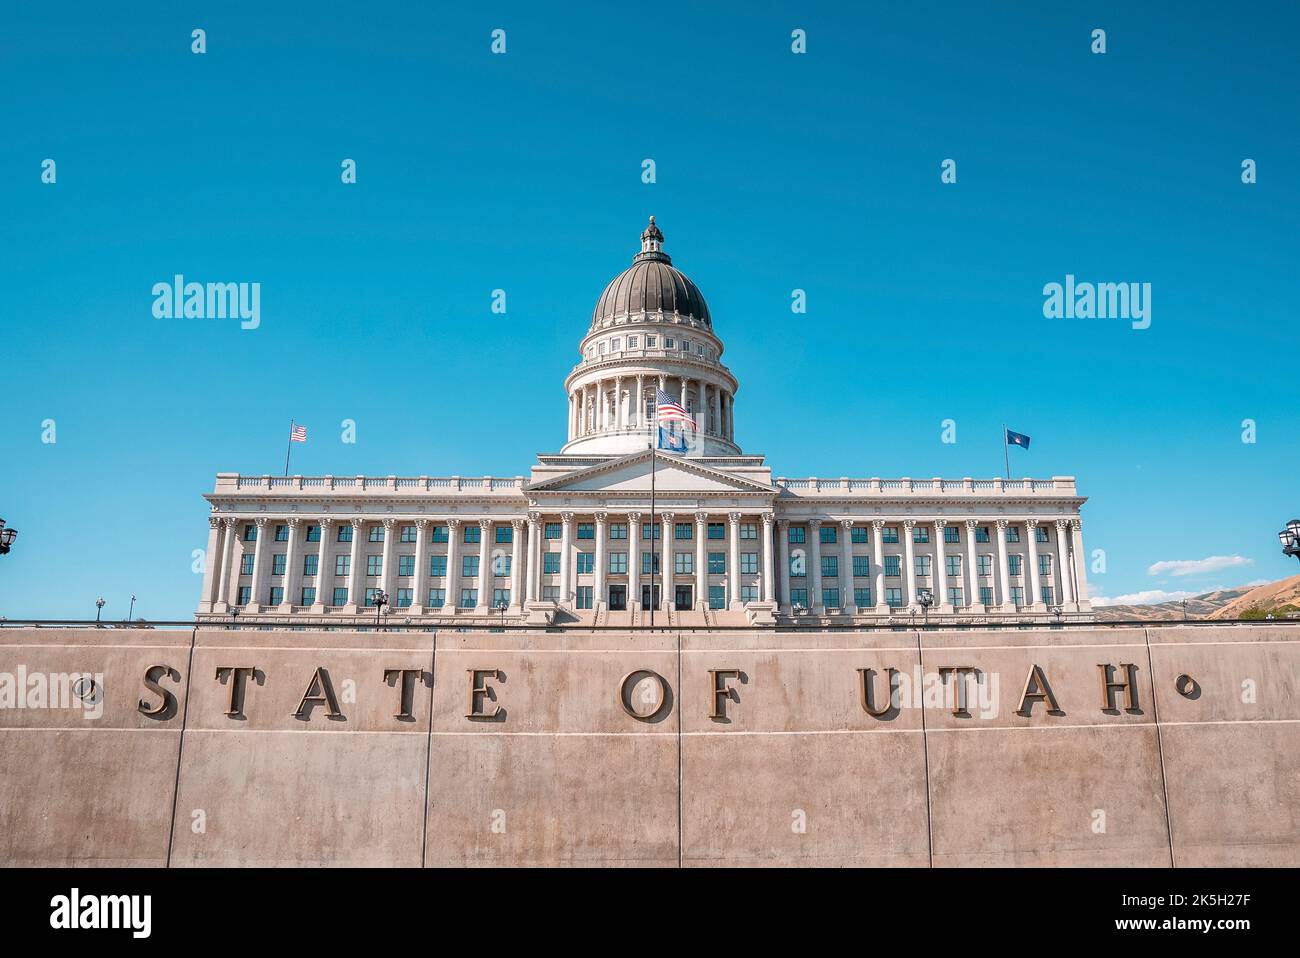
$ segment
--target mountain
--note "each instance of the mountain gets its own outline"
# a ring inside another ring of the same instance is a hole
[[[1274,612],[1280,617],[1284,617],[1290,609],[1283,608],[1289,606],[1295,609],[1300,609],[1300,575],[1259,586],[1225,604],[1207,617],[1214,619],[1237,619],[1249,610],[1258,610],[1265,613]]]
[[[1114,605],[1097,607],[1097,621],[1143,621],[1182,620],[1184,616],[1183,599],[1159,603],[1136,605]],[[1221,618],[1217,613],[1243,598],[1259,590],[1251,587],[1244,586],[1212,591],[1186,599],[1186,619]]]

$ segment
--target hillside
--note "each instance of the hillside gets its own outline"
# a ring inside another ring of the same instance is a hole
[[[1247,609],[1258,608],[1267,611],[1277,610],[1281,606],[1291,605],[1300,608],[1300,575],[1259,586],[1225,604],[1207,617],[1215,619],[1238,619]]]
[[[1097,621],[1147,621],[1180,620],[1184,619],[1184,608],[1181,599],[1167,602],[1139,605],[1116,605],[1097,607]],[[1217,613],[1257,590],[1245,586],[1214,591],[1186,599],[1186,617],[1190,619],[1218,618]]]

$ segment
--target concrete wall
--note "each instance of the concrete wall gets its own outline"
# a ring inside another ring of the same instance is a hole
[[[350,633],[238,630],[0,629],[0,862],[17,865],[902,865],[1299,865],[1300,837],[1300,627],[1257,627],[768,634]],[[20,671],[102,674],[103,715],[81,708],[5,707]],[[913,700],[913,676],[970,666],[968,712],[953,715],[954,672],[923,710]],[[1135,708],[1118,689],[1115,709],[1104,712],[1099,663],[1135,666]],[[860,668],[874,670],[873,707],[884,705],[889,668],[900,672],[890,709],[877,718],[862,708]],[[1057,708],[1039,699],[1025,716],[1016,712],[1035,664],[1046,678]],[[237,715],[230,708],[230,667],[253,668]],[[150,667],[176,703],[155,717],[143,713],[163,700],[142,681]],[[341,714],[332,718],[327,700],[299,706],[320,669],[313,693],[328,683]],[[403,716],[402,677],[384,670],[417,670]],[[715,697],[714,680],[734,690]]]

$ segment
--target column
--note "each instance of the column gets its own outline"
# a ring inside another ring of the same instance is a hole
[[[684,377],[680,377],[680,404],[683,409],[687,409],[688,395],[687,397],[688,385],[688,380]]]
[[[696,408],[697,431],[703,434],[707,434],[708,428],[708,409],[705,396],[705,384],[702,379],[695,379],[695,386],[697,399]]]
[[[517,613],[521,608],[521,591],[525,522],[522,518],[513,518],[511,522],[512,532],[512,548],[510,572],[510,592],[509,611]]]
[[[883,529],[886,521],[882,519],[873,519],[872,524],[872,538],[874,573],[873,589],[875,610],[877,614],[886,614],[890,611],[885,599],[883,552]]]
[[[362,561],[361,550],[364,539],[365,524],[363,518],[355,517],[350,520],[352,535],[349,555],[348,600],[345,611],[356,613],[364,600],[361,584]]]
[[[414,567],[411,586],[412,590],[412,603],[408,610],[412,614],[420,614],[427,601],[429,575],[428,538],[430,521],[426,518],[419,518],[415,520],[416,534],[416,547],[414,557]]]
[[[205,576],[203,584],[201,611],[210,611],[215,602],[220,580],[221,553],[223,532],[223,520],[216,516],[209,516],[210,532],[206,551],[204,555],[204,568]]]
[[[319,520],[320,538],[317,573],[315,577],[316,599],[311,608],[312,613],[322,614],[327,604],[332,604],[332,595],[327,595],[327,589],[332,589],[334,580],[333,568],[330,564],[330,550],[329,545],[332,539],[334,522],[332,518],[324,517]]]
[[[486,612],[490,610],[493,604],[492,597],[492,586],[494,581],[491,565],[491,549],[493,542],[493,522],[489,519],[480,519],[478,523],[480,528],[479,557],[479,571],[476,586],[478,593],[476,612]]]
[[[937,611],[944,612],[952,612],[952,607],[947,598],[947,576],[944,564],[945,558],[945,548],[944,537],[947,521],[942,519],[934,521],[935,549],[934,587],[935,591],[934,604]]]
[[[593,611],[598,610],[603,604],[607,604],[606,588],[607,572],[607,513],[598,511],[595,515],[595,548],[593,560],[594,565],[593,584]]]
[[[852,519],[842,519],[840,523],[842,539],[842,548],[840,577],[841,587],[841,609],[847,614],[853,614],[857,611],[854,593],[854,586],[852,532],[854,524]]]
[[[1000,587],[999,604],[1002,611],[1014,611],[1014,607],[1011,602],[1009,588],[1009,573],[1007,560],[1006,537],[1006,530],[1009,524],[1006,519],[996,519],[996,525],[998,568],[998,579]]]
[[[453,612],[457,608],[460,584],[460,544],[461,534],[460,530],[462,521],[460,518],[449,518],[447,522],[448,530],[448,547],[445,586],[444,611]]]
[[[1037,538],[1038,519],[1028,519],[1025,524],[1028,549],[1029,577],[1031,593],[1026,604],[1037,610],[1041,610],[1045,607],[1041,600],[1040,576],[1038,567]]]
[[[254,553],[254,563],[251,584],[249,605],[254,611],[258,611],[264,598],[262,594],[263,583],[267,561],[267,553],[264,544],[269,520],[265,517],[259,517],[254,520],[257,529]]]
[[[740,540],[739,536],[742,513],[732,511],[729,515],[728,539],[729,545],[728,568],[728,603],[731,610],[739,610],[744,608],[740,598],[740,555],[739,550]]]
[[[904,519],[902,523],[904,542],[904,568],[902,572],[903,578],[906,585],[906,594],[908,609],[915,609],[917,604],[917,595],[915,575],[913,531],[916,523],[915,519]]]
[[[615,378],[614,395],[614,427],[619,430],[623,429],[625,425],[624,413],[625,409],[623,400],[622,387],[622,377],[620,376]]]
[[[291,612],[293,606],[300,604],[301,574],[301,562],[298,538],[302,520],[298,517],[292,517],[287,520],[288,532],[285,573],[282,581],[283,593],[280,611]]]
[[[640,600],[640,552],[641,514],[637,512],[631,512],[627,515],[628,527],[628,609],[633,610],[639,607]]]
[[[1071,522],[1071,541],[1073,557],[1073,562],[1075,601],[1080,604],[1088,602],[1088,594],[1085,559],[1085,554],[1082,542],[1081,519],[1075,517]]]
[[[644,407],[644,374],[638,374],[636,378],[635,403],[632,413],[632,425],[635,430],[640,431],[643,425]]]
[[[773,603],[775,599],[774,590],[773,549],[772,537],[773,533],[774,517],[772,513],[762,513],[761,561],[762,565],[762,600],[766,603]]]
[[[965,578],[967,590],[966,597],[966,606],[972,610],[979,602],[978,570],[975,543],[978,520],[972,519],[965,520],[967,552],[966,559],[966,574]]]
[[[1057,555],[1056,584],[1060,597],[1058,604],[1063,606],[1074,601],[1074,594],[1070,574],[1070,554],[1068,542],[1069,530],[1068,520],[1058,518],[1056,522],[1057,536]]]
[[[811,519],[808,524],[808,547],[809,553],[807,575],[807,580],[809,584],[809,608],[813,614],[821,615],[825,613],[825,607],[822,600],[820,533],[821,519]]]
[[[671,604],[675,595],[672,589],[674,572],[672,553],[672,537],[674,513],[661,513],[659,517],[661,525],[661,542],[660,546],[661,562],[661,609],[668,610],[674,608]]]
[[[216,597],[216,602],[222,607],[217,611],[224,611],[232,604],[230,592],[232,579],[234,546],[237,539],[237,528],[239,522],[238,518],[228,517],[222,520],[224,527],[224,539],[220,561],[220,572]]]
[[[380,588],[391,604],[387,607],[392,610],[396,601],[396,556],[397,522],[396,518],[391,516],[383,518],[384,538],[382,551],[381,566]]]
[[[781,609],[788,614],[792,612],[790,577],[789,542],[788,530],[790,522],[786,519],[779,519],[777,523],[777,545],[779,562],[780,590]]]
[[[707,589],[708,581],[706,548],[707,544],[707,520],[708,516],[706,512],[695,513],[696,523],[695,527],[696,543],[696,608],[701,610],[706,608]]]
[[[574,513],[565,511],[562,515],[561,565],[560,594],[560,604],[572,604],[572,595],[573,571],[575,564],[573,552],[573,527]]]
[[[526,602],[531,603],[539,601],[540,592],[540,580],[542,564],[541,555],[542,530],[541,515],[531,511],[528,516],[528,550]]]

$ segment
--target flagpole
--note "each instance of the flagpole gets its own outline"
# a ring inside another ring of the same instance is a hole
[[[1007,440],[1007,428],[1003,422],[1002,426],[1004,445],[1004,456],[1006,472],[1006,478],[1010,481],[1009,456],[1009,452]]]
[[[292,446],[292,439],[295,422],[291,417],[291,425],[290,432],[287,444],[285,468],[284,476],[288,476],[289,463]]]
[[[654,434],[658,427],[657,422],[658,418],[657,409],[658,404],[656,399],[656,409],[655,420],[650,428],[652,432],[650,445],[651,455],[651,478],[650,523],[651,584],[650,595],[650,627],[653,631],[656,602],[654,592],[656,582],[654,574],[657,542],[654,535],[655,527],[655,477],[657,440]]]

